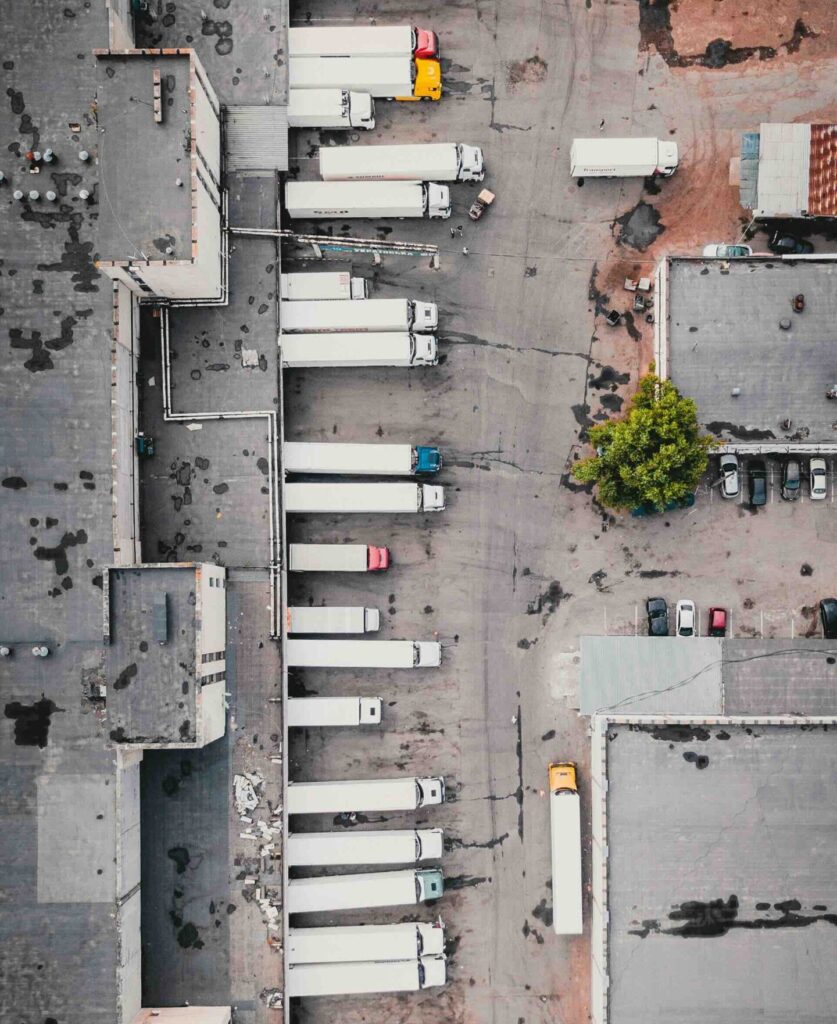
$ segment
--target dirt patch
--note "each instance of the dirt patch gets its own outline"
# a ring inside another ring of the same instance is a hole
[[[618,244],[643,252],[665,231],[666,225],[662,223],[659,209],[641,200],[635,207],[616,219],[615,223],[621,227],[617,240]]]
[[[809,58],[834,54],[836,49],[837,11],[831,0],[785,0],[781,3],[754,3],[750,0],[692,0],[662,4],[657,1],[656,7],[667,8],[672,46],[680,54],[702,54],[713,40],[724,39],[733,50],[755,50],[768,48]],[[804,36],[800,30],[800,21],[807,32]]]
[[[535,55],[521,61],[511,62],[508,65],[507,78],[508,86],[513,87],[520,84],[536,84],[546,80],[548,73],[548,64],[540,56]]]

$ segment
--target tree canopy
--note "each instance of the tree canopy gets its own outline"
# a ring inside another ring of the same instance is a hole
[[[652,372],[642,378],[626,414],[621,418],[596,425],[589,430],[589,440],[597,453],[574,464],[573,475],[579,481],[596,483],[598,490],[598,499],[604,506],[614,509],[631,509],[648,504],[661,512],[669,503],[682,501],[694,491],[708,464],[708,452],[716,442],[712,437],[700,434],[695,401],[682,397],[671,381],[661,379]]]

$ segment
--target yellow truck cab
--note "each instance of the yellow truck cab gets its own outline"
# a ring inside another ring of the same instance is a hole
[[[573,762],[560,762],[548,764],[548,782],[550,792],[554,794],[560,792],[577,792],[576,766]]]
[[[399,96],[397,100],[406,101],[431,100],[438,101],[442,94],[441,71],[440,63],[437,59],[415,58],[415,68],[413,86],[413,94],[409,96]]]

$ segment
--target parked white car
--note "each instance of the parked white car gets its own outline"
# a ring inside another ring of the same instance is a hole
[[[725,453],[720,456],[720,469],[721,477],[720,490],[722,497],[730,499],[738,497],[740,488],[739,467],[739,461],[737,455],[730,453]]]
[[[736,258],[744,258],[752,256],[752,248],[744,244],[730,244],[714,243],[704,246],[703,251],[703,258],[710,258],[725,259]]]
[[[809,469],[810,491],[810,498],[813,500],[822,500],[826,498],[827,494],[827,468],[825,459],[817,457],[810,459]]]
[[[696,614],[695,605],[693,601],[686,599],[682,599],[677,602],[676,609],[676,636],[681,637],[692,637],[696,635],[695,627],[696,625]]]

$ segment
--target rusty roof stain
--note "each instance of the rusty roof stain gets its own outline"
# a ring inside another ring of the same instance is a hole
[[[823,124],[811,124],[808,211],[809,216],[837,216],[837,125]]]

